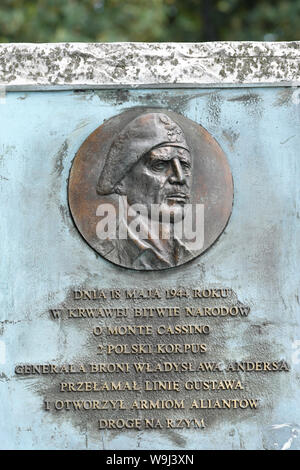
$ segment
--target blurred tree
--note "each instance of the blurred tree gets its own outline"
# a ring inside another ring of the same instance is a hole
[[[187,41],[238,40],[299,40],[300,8],[300,0],[123,0],[0,0],[0,42],[48,42],[71,41]]]

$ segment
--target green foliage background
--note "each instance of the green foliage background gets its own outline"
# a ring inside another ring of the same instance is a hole
[[[99,41],[103,42],[118,41],[185,41],[189,42],[221,40],[299,40],[300,18],[300,0],[0,0],[0,42],[26,42]]]

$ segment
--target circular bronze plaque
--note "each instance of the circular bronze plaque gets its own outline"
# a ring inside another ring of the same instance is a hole
[[[72,165],[69,181],[69,204],[74,221],[79,231],[90,246],[106,259],[120,266],[138,270],[159,270],[181,265],[205,252],[218,238],[224,229],[230,217],[233,201],[233,184],[231,172],[225,155],[216,141],[202,126],[172,111],[161,108],[145,108],[140,107],[128,110],[106,121],[91,134],[79,148]]]

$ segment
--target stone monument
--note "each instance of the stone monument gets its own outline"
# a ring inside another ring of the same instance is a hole
[[[0,174],[2,217],[1,245],[0,406],[0,440],[2,449],[299,449],[299,372],[300,368],[299,293],[299,197],[300,43],[232,43],[188,44],[0,44]]]

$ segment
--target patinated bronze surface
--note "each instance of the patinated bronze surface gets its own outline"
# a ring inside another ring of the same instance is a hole
[[[225,154],[212,136],[200,125],[176,113],[165,109],[151,108],[134,108],[110,119],[95,130],[80,147],[73,162],[69,182],[69,203],[72,215],[78,230],[91,247],[108,260],[123,267],[141,270],[159,270],[181,265],[204,253],[217,239],[225,228],[231,214],[233,199],[233,185],[231,172]],[[192,245],[184,233],[179,237],[176,227],[187,222],[187,207],[204,207],[203,232],[203,243]],[[106,219],[111,206],[117,215],[114,234],[108,230],[105,237],[99,234],[100,221]]]

